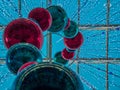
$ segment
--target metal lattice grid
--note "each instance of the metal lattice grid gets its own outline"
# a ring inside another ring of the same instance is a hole
[[[83,49],[81,47],[76,53],[76,58],[74,58],[74,60],[70,62],[69,67],[70,65],[71,69],[73,64],[73,67],[75,62],[76,71],[78,74],[82,72],[81,68],[82,69],[85,69],[87,73],[91,73],[93,72],[94,74],[93,73],[94,78],[100,77],[105,80],[105,82],[104,86],[106,89],[106,90],[110,89],[110,85],[112,85],[119,88],[119,84],[114,83],[110,84],[110,77],[112,74],[113,78],[117,77],[117,78],[119,77],[118,73],[115,72],[114,73],[109,70],[115,70],[119,73],[119,69],[115,68],[116,67],[119,67],[120,57],[119,43],[120,44],[118,39],[111,41],[109,40],[113,40],[110,38],[111,33],[115,32],[117,33],[115,37],[117,38],[120,26],[120,22],[116,22],[116,18],[114,19],[110,18],[115,16],[111,16],[114,15],[118,14],[119,17],[119,10],[111,15],[111,13],[110,15],[111,7],[111,2],[113,2],[112,0],[104,0],[104,2],[107,2],[103,5],[106,7],[105,10],[101,10],[101,12],[96,15],[95,14],[95,18],[99,17],[99,15],[106,11],[106,12],[104,16],[106,17],[101,19],[102,20],[97,20],[96,22],[91,24],[90,21],[91,20],[86,20],[86,22],[89,21],[87,24],[83,23],[82,12],[84,12],[83,15],[85,14],[85,7],[90,7],[90,5],[88,3],[90,2],[94,4],[93,6],[97,3],[100,3],[100,0],[77,0],[75,2],[76,7],[73,15],[71,15],[72,19],[78,22],[79,29],[83,34],[83,35],[88,32],[89,34],[90,32],[93,36],[91,36],[92,38],[95,34],[95,39],[102,34],[98,34],[98,36],[97,35],[94,31],[97,32],[97,31],[103,33],[104,31],[104,36],[105,42],[103,50],[105,55],[103,56],[99,56],[101,55],[96,56],[94,56],[98,54],[89,54],[95,57],[82,57],[81,53]],[[28,13],[30,10],[30,5],[34,4],[33,3],[33,1],[27,0],[29,1],[22,0],[18,0],[18,5],[17,3],[18,8],[18,17],[24,17],[23,13],[25,12]],[[48,56],[44,59],[50,60],[50,63],[53,58],[52,56],[53,52],[53,37],[55,36],[48,32],[47,35],[46,40],[47,46],[47,52],[45,56]],[[60,0],[46,0],[46,2],[41,0],[39,5],[43,7],[45,7],[51,4],[55,5],[54,4],[63,2],[63,3],[59,5],[63,5],[67,11],[68,9],[69,8],[65,7],[65,3],[69,4],[73,2],[72,0],[67,1],[67,0],[64,1]],[[95,87],[95,85],[90,83],[89,81],[81,76],[80,77],[83,83],[91,89],[94,90],[100,88]],[[98,71],[103,71],[105,75],[103,76],[99,75],[95,75],[95,74],[93,71],[89,70],[84,66],[88,66],[89,68],[93,68],[97,70]],[[117,57],[113,56],[113,57],[109,57],[109,54],[113,55],[109,52],[109,51],[117,49],[114,53],[117,54],[118,52],[118,56]],[[116,47],[112,49],[109,48],[111,43],[115,43],[114,42],[119,45]],[[0,59],[1,66],[5,64],[5,57],[4,57]],[[1,23],[0,28],[3,31],[6,25]],[[105,65],[101,66],[105,68],[103,69],[93,64],[103,64]],[[1,10],[4,12],[4,15],[10,18],[11,16],[7,13],[6,15],[5,10]],[[11,5],[14,8],[12,9],[16,9],[16,7],[14,7],[14,1],[10,1]],[[120,2],[119,0],[116,0],[116,2],[112,4],[114,4],[115,5]],[[3,3],[4,1],[4,5],[8,3],[7,2],[6,0],[2,0]],[[26,7],[26,10],[23,12],[23,7]],[[113,19],[113,21],[115,21],[115,23],[111,23]],[[15,18],[17,17],[13,17],[13,19]],[[96,45],[98,44],[94,44],[92,45]],[[109,68],[111,67],[113,68],[114,69]],[[38,3],[39,0],[37,0]],[[86,13],[88,11],[87,9]],[[28,6],[26,5],[29,4]],[[98,40],[93,40],[96,41]],[[111,66],[116,66],[114,67]],[[15,1],[17,2],[17,0]],[[94,1],[94,3],[92,2]],[[102,50],[101,48],[100,50]],[[99,82],[98,84],[100,84]],[[107,77],[104,77],[105,76]]]

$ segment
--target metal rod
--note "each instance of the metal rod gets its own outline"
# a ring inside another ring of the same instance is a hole
[[[91,25],[93,24],[85,24],[83,25],[78,25],[78,27],[109,27],[107,26],[112,27],[118,27],[119,26],[120,28],[120,24],[112,24],[106,25],[102,24],[98,25],[100,24]],[[4,26],[5,25],[1,25],[0,23],[0,27]]]
[[[79,29],[82,30],[107,30],[107,29],[111,30],[115,30],[116,28],[120,28],[120,25],[116,26],[112,25],[114,26],[79,26]]]
[[[109,28],[106,28],[106,60],[108,60],[109,56]],[[108,75],[109,69],[109,63],[107,61],[106,66],[106,90],[109,90],[109,73]],[[106,26],[109,26],[109,21],[110,7],[110,0],[107,0],[107,6],[106,19]]]
[[[114,29],[119,28],[120,30],[120,25],[107,25],[109,26],[103,25],[96,25],[94,26],[90,25],[79,25],[79,29],[82,30],[108,30],[106,29],[112,30],[116,30]],[[5,25],[0,25],[0,29],[2,29],[6,27]]]
[[[77,58],[74,58],[70,60],[73,61],[71,60],[79,61],[84,60],[85,61],[89,61],[87,60],[91,61],[94,61],[99,60],[97,61],[107,60],[106,58],[81,58],[75,59]],[[113,60],[120,61],[120,58],[109,58],[107,59],[113,61],[115,61]],[[5,58],[0,58],[0,60],[5,60]],[[45,60],[50,59],[48,58],[42,58]],[[53,58],[52,57],[52,59],[53,59]]]
[[[77,26],[86,27],[103,27],[112,26],[116,26],[114,27],[119,26],[120,26],[120,24],[111,24],[107,25],[101,24],[81,24],[83,25],[79,25]]]
[[[80,0],[78,0],[78,27],[80,24]]]
[[[18,13],[19,17],[22,17],[21,10],[22,6],[21,8],[21,0],[18,0]]]
[[[80,25],[80,0],[78,0],[78,25]],[[76,63],[76,72],[79,74],[80,69],[79,64],[81,63],[77,62]],[[79,48],[77,53],[77,57],[76,57],[78,60],[79,56],[80,48]]]
[[[47,58],[49,58],[49,62],[52,62],[52,35],[49,31],[48,33],[47,40]]]
[[[47,34],[47,58],[49,58],[49,62],[52,63],[52,34],[49,32],[47,32],[48,36]],[[48,7],[51,3],[52,5],[52,0],[46,0],[46,7]]]
[[[106,58],[78,58],[77,60],[106,60]],[[109,60],[120,60],[120,58],[107,58]]]
[[[95,64],[107,64],[105,63],[114,64],[120,64],[120,58],[108,58],[108,60],[105,59],[107,58],[81,58],[77,59],[73,59],[69,61],[71,61],[69,66],[72,66],[70,65],[77,62],[80,63]],[[0,64],[5,64],[5,60],[7,59],[3,58],[1,59],[0,60]],[[50,60],[52,58],[43,58],[44,61]],[[53,58],[52,59],[53,61]],[[74,62],[73,63],[73,61],[74,61]]]

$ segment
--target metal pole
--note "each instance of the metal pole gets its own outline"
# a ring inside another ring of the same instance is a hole
[[[47,57],[50,63],[52,63],[52,34],[49,32],[47,32],[48,36],[47,34]],[[46,7],[50,6],[48,5],[52,3],[52,0],[46,0]]]
[[[48,33],[47,40],[47,59],[48,57],[50,64],[52,61],[52,35],[49,31]]]
[[[78,0],[78,27],[80,23],[80,0]],[[77,60],[76,66],[77,64],[76,69],[76,70],[79,75],[80,69],[79,63],[80,64]],[[77,57],[76,57],[78,60],[79,56],[80,48],[78,48]]]
[[[80,24],[80,0],[78,0],[78,27]]]
[[[21,8],[21,0],[18,0],[18,13],[19,17],[22,17],[21,10],[22,6]]]
[[[107,58],[109,59],[103,58],[90,58],[92,59],[88,58],[81,58],[77,59],[73,59],[71,60],[69,65],[67,66],[71,66],[72,64],[77,62],[80,63],[94,64],[108,64],[106,63],[115,64],[120,64],[120,58],[114,58],[116,59],[112,58]],[[4,58],[0,58],[0,64],[5,64],[5,60],[7,59]],[[48,58],[43,58],[43,60],[48,60]]]
[[[107,27],[106,32],[106,60],[108,60],[109,54],[109,29]],[[107,0],[107,8],[106,21],[106,25],[109,26],[109,21],[110,7],[110,0]],[[108,73],[109,69],[109,63],[107,63],[106,66],[106,90],[109,90],[109,77]]]
[[[109,29],[109,31],[112,30],[116,30],[116,28],[120,29],[120,24],[115,24],[111,25],[108,25],[110,26],[104,25],[94,25],[96,26],[88,25],[80,25],[78,26],[80,30],[105,30]],[[0,29],[5,28],[7,26],[5,25],[0,25]]]
[[[116,28],[120,29],[120,25],[108,25],[110,26],[104,25],[94,25],[96,26],[88,25],[79,25],[79,29],[82,30],[108,30],[106,29],[112,30],[116,30]]]

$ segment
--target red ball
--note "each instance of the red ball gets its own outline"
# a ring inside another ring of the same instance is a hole
[[[36,62],[28,62],[24,64],[19,68],[18,73],[19,73],[26,68],[34,64],[39,64]]]
[[[62,53],[62,57],[66,60],[69,60],[73,58],[74,56],[74,52],[69,52],[65,49],[67,48],[63,49]]]
[[[43,31],[44,31],[50,28],[50,27],[52,23],[52,18],[50,13],[48,13],[50,12],[43,8],[37,8],[33,9],[29,14],[28,17],[33,19],[37,21],[37,22],[40,26]]]
[[[72,50],[76,50],[77,49],[82,45],[83,41],[83,37],[81,33],[80,32],[73,38],[64,38],[64,43],[66,47]]]
[[[65,29],[66,31],[70,26],[70,19],[69,18],[66,26]]]
[[[9,23],[5,29],[4,34],[4,41],[7,48],[10,48],[12,45],[23,42],[32,44],[36,46],[37,48],[41,48],[43,43],[43,36],[41,28],[35,23],[32,21],[28,19],[21,18],[19,19],[13,20],[13,21]]]

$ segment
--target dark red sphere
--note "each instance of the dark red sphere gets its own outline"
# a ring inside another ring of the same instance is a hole
[[[13,20],[13,21],[9,23],[5,29],[4,34],[4,41],[7,48],[10,48],[12,45],[23,42],[32,44],[36,46],[37,48],[41,48],[43,43],[43,36],[41,28],[35,23],[32,21],[28,19],[21,18],[19,19]]]
[[[70,19],[69,18],[66,26],[65,29],[66,31],[70,26]]]
[[[19,73],[26,68],[32,65],[37,64],[38,64],[38,63],[34,61],[32,62],[28,62],[24,64],[19,68],[18,73]]]
[[[74,52],[69,52],[65,49],[67,48],[63,49],[62,53],[62,57],[66,60],[69,60],[73,58],[74,56]]]
[[[52,23],[52,19],[51,15],[48,10],[47,10],[43,8],[37,8],[33,9],[29,14],[28,17],[33,19],[37,21],[37,22],[40,26],[43,31],[44,31],[50,28],[50,27]]]
[[[72,50],[76,50],[77,49],[82,45],[83,41],[83,37],[81,33],[80,32],[73,38],[64,38],[64,43],[66,47]]]

